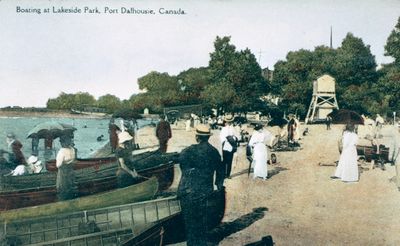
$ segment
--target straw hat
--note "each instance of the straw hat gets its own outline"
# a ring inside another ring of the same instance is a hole
[[[210,131],[210,128],[207,126],[203,124],[199,124],[201,125],[196,126],[196,135],[203,136],[210,136],[212,135]]]
[[[133,137],[127,132],[125,131],[118,134],[118,140],[119,144],[121,144],[127,141],[129,141],[133,139]]]
[[[232,122],[234,119],[235,118],[231,115],[225,115],[224,117],[224,121],[228,122]]]

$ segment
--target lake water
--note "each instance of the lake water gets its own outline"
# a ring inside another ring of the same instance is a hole
[[[6,135],[11,132],[15,134],[17,138],[24,145],[22,150],[27,160],[27,158],[31,155],[31,148],[32,144],[31,139],[27,137],[28,132],[38,124],[43,122],[52,121],[74,125],[77,129],[74,133],[74,140],[75,146],[78,150],[78,158],[85,158],[89,157],[98,149],[108,143],[109,139],[108,129],[109,119],[64,118],[47,118],[39,117],[41,118],[19,117],[0,117],[0,149],[7,150]],[[54,157],[60,147],[61,146],[57,138],[53,143],[54,150],[52,156]],[[39,155],[42,156],[44,152],[44,141],[42,138],[39,143]],[[144,120],[138,120],[139,128],[149,124],[153,121],[151,120]],[[97,137],[104,134],[103,141],[97,141]]]

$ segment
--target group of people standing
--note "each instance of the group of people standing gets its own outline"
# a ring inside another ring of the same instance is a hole
[[[239,135],[233,125],[234,117],[229,115],[224,117],[224,125],[221,129],[219,136],[222,152],[222,157],[217,149],[208,142],[211,135],[210,126],[202,124],[196,126],[195,138],[197,143],[185,148],[180,155],[179,161],[182,174],[178,189],[178,197],[180,200],[182,212],[184,219],[188,246],[195,245],[207,245],[207,200],[214,191],[214,185],[218,191],[224,190],[223,182],[225,178],[231,178],[232,166],[234,155],[237,150]],[[248,144],[253,153],[254,178],[259,177],[265,180],[268,176],[267,167],[267,162],[269,154],[266,144],[273,138],[272,134],[264,129],[262,124],[257,124]]]

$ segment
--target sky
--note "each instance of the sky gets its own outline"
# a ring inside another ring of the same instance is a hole
[[[316,46],[323,45],[329,46],[331,25],[333,32],[333,48],[338,47],[349,31],[363,40],[365,44],[370,46],[378,64],[389,63],[393,59],[384,56],[384,46],[400,15],[400,0],[305,0],[301,1],[281,0],[255,0],[251,1],[229,0],[178,1],[132,0],[97,1],[91,0],[82,1],[70,0],[0,0],[0,106],[45,107],[48,99],[57,97],[62,92],[69,93],[88,92],[97,98],[109,93],[123,99],[128,99],[132,94],[139,93],[137,79],[153,71],[164,72],[175,75],[192,67],[207,66],[214,48],[213,43],[217,36],[231,36],[231,42],[239,50],[249,48],[257,58],[261,67],[273,69],[274,64],[280,60],[285,60],[286,53],[302,49],[313,50]],[[122,8],[144,11],[154,10],[154,14],[132,14],[122,13]],[[70,9],[80,9],[82,13],[59,13],[59,8]],[[186,14],[160,14],[164,10],[183,10]],[[97,8],[100,13],[85,13],[86,6],[89,10]],[[104,12],[106,7],[115,10],[114,13]],[[43,13],[47,8],[50,13]]]

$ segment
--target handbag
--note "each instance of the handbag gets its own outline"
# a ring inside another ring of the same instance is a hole
[[[237,138],[231,135],[230,135],[226,137],[227,140],[232,147],[233,148],[232,152],[236,152],[237,151],[238,143]]]

